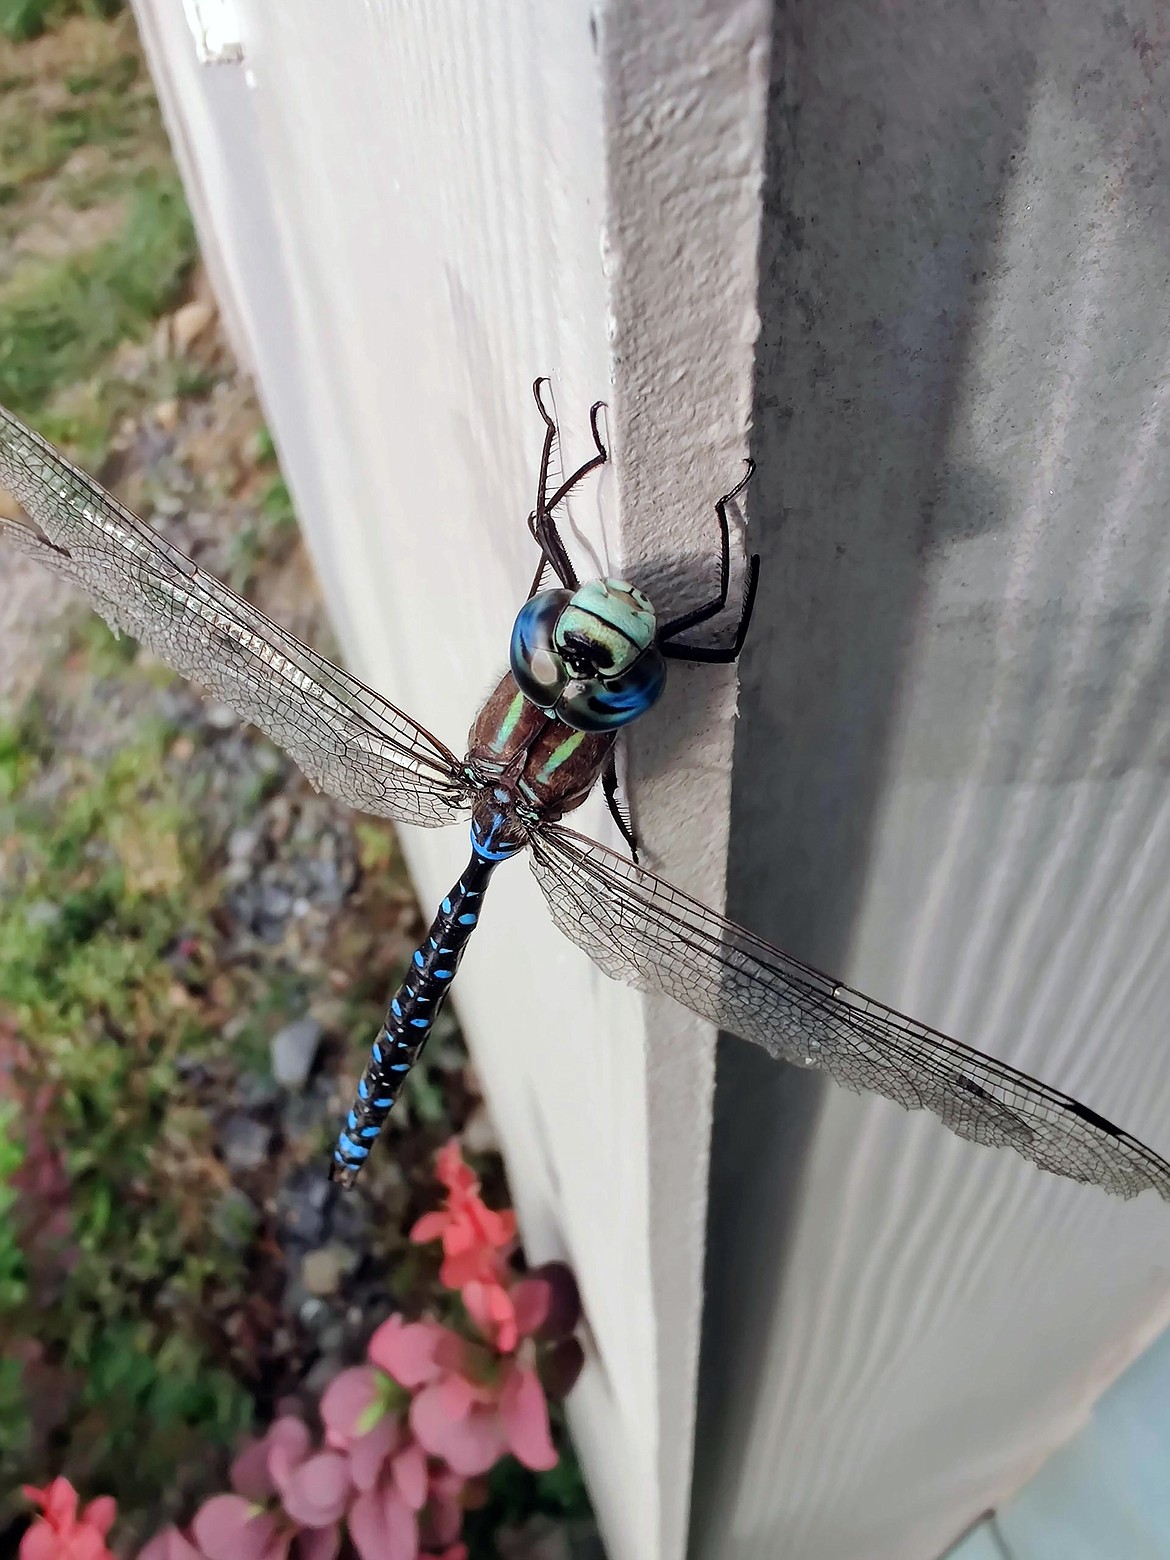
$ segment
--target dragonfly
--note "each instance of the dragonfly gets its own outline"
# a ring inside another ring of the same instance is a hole
[[[508,668],[474,720],[463,759],[379,693],[315,652],[205,572],[10,414],[0,409],[0,484],[16,495],[28,520],[0,519],[5,539],[83,589],[115,632],[129,634],[279,743],[317,787],[359,811],[426,828],[470,821],[471,853],[467,867],[444,899],[385,1016],[330,1162],[330,1178],[347,1188],[355,1183],[447,996],[492,875],[502,863],[526,851],[554,923],[609,976],[643,991],[661,993],[782,1061],[820,1071],[846,1087],[931,1112],[964,1140],[1012,1150],[1044,1170],[1130,1198],[1150,1187],[1170,1201],[1170,1163],[1078,1100],[845,986],[725,918],[641,865],[633,828],[619,800],[614,748],[621,730],[654,705],[671,660],[732,663],[739,656],[754,602],[759,560],[748,560],[732,642],[708,647],[689,640],[693,630],[727,613],[731,569],[729,514],[752,472],[714,505],[719,537],[718,588],[705,604],[660,622],[648,597],[628,580],[579,578],[557,525],[569,497],[608,457],[595,405],[590,417],[594,453],[558,485],[552,476],[559,432],[543,381],[532,388],[545,427],[535,506],[527,520],[540,560],[512,632]],[[598,783],[625,842],[625,855],[563,826]]]

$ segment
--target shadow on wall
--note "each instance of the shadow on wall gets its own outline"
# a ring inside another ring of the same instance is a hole
[[[1023,128],[1035,65],[1016,7],[1007,0],[972,11],[919,3],[875,10],[844,4],[776,7],[760,259],[760,330],[752,452],[759,468],[750,496],[752,545],[762,554],[760,600],[742,664],[729,890],[730,913],[789,952],[831,972],[845,969],[902,681],[934,547],[1002,524],[1002,504],[993,475],[948,461],[948,447],[985,266],[997,234],[1000,199]],[[748,1423],[758,1365],[752,1340],[765,1340],[783,1292],[758,1276],[780,1272],[803,1164],[825,1084],[732,1039],[719,1050],[691,1551],[717,1553],[714,1512],[726,1510],[744,1450],[733,1428]]]

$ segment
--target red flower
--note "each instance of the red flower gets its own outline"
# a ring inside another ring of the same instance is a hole
[[[447,1287],[457,1289],[474,1280],[497,1285],[504,1273],[503,1253],[516,1239],[516,1217],[510,1209],[498,1212],[487,1207],[479,1196],[479,1182],[462,1158],[458,1138],[452,1138],[437,1155],[437,1176],[448,1189],[445,1208],[425,1215],[417,1221],[411,1232],[411,1238],[417,1244],[442,1239],[445,1258],[439,1276]]]
[[[20,1560],[115,1560],[105,1543],[105,1537],[116,1518],[116,1502],[110,1497],[99,1497],[88,1504],[78,1519],[77,1512],[77,1493],[69,1481],[59,1476],[43,1489],[30,1486],[22,1486],[23,1495],[41,1508],[42,1515],[36,1518],[22,1539],[19,1552]]]

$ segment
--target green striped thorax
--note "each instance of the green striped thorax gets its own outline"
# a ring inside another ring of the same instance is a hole
[[[646,711],[660,696],[665,680],[665,661],[656,644],[656,616],[650,601],[640,590],[624,580],[599,579],[586,582],[573,591],[561,587],[537,593],[526,602],[516,619],[511,639],[510,660],[512,675],[525,697],[542,711],[578,732],[603,732],[628,723]]]

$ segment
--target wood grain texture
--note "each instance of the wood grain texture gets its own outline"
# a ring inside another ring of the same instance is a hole
[[[256,375],[349,664],[456,748],[501,667],[512,619],[532,575],[534,550],[526,530],[541,432],[527,388],[536,374],[550,371],[566,434],[565,469],[586,443],[590,401],[607,398],[618,461],[574,509],[577,555],[607,565],[682,556],[701,600],[713,579],[714,501],[741,473],[750,396],[767,9],[762,0],[716,5],[471,4],[378,0],[347,6],[239,0],[244,65],[200,72],[177,9],[161,0],[137,0],[157,79],[218,285]],[[455,995],[502,1136],[530,1256],[566,1255],[580,1278],[591,1335],[591,1363],[571,1403],[575,1434],[613,1560],[681,1556],[685,1539],[698,1339],[712,1069],[711,1035],[611,984],[555,933],[528,873],[519,865],[499,873]],[[731,677],[682,670],[639,746],[639,824],[692,888],[721,894],[734,690]],[[440,896],[464,859],[464,838],[403,836],[423,900]],[[580,827],[610,838],[601,808],[590,808]],[[698,819],[700,850],[684,846],[682,830]]]

